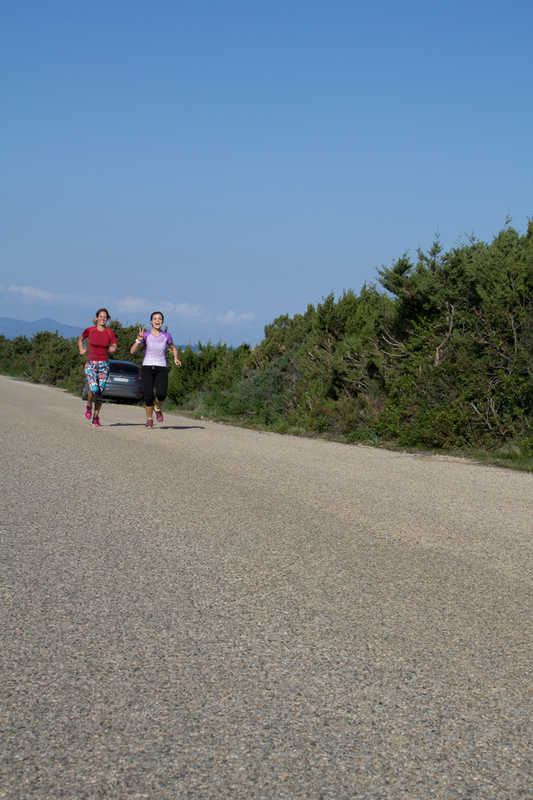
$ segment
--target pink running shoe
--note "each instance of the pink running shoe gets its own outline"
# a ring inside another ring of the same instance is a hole
[[[87,404],[86,403],[85,412],[85,417],[86,419],[91,420],[92,415],[92,411],[90,406]]]
[[[145,423],[145,428],[149,428],[152,429],[153,427],[153,421],[151,420],[147,420],[146,425]]]
[[[156,419],[159,423],[163,422],[164,418],[163,413],[159,410],[156,407],[155,411]]]
[[[95,415],[93,418],[92,423],[93,426],[97,427],[101,427],[100,420],[99,422],[99,417]]]

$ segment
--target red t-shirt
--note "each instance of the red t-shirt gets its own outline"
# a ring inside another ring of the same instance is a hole
[[[81,337],[83,340],[88,339],[87,356],[87,361],[108,361],[108,355],[107,351],[109,346],[116,343],[116,338],[114,333],[111,329],[105,328],[102,332],[96,327],[91,327],[84,330]]]

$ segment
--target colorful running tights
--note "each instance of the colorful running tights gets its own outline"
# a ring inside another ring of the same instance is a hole
[[[102,398],[102,394],[108,378],[109,372],[109,362],[105,361],[87,361],[85,365],[85,373],[87,378],[89,391],[99,402]]]

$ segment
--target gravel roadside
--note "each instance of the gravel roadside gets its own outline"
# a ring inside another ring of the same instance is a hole
[[[58,390],[0,378],[2,429],[1,553],[3,580],[3,778],[0,798],[113,798],[254,798],[506,800],[533,798],[532,659],[533,476],[441,457],[420,456],[258,432],[165,414],[164,422],[146,431],[141,408],[105,404],[99,430],[83,419],[83,402]]]

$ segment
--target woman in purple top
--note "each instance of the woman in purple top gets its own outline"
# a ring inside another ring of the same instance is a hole
[[[153,428],[154,396],[154,388],[156,397],[155,412],[157,421],[162,422],[164,418],[161,409],[167,394],[168,386],[168,370],[166,358],[166,349],[168,345],[171,349],[174,357],[174,362],[179,368],[181,364],[178,358],[178,352],[169,333],[161,330],[164,319],[162,312],[153,312],[151,316],[152,329],[148,332],[141,327],[136,341],[130,349],[131,354],[136,353],[141,344],[146,348],[141,368],[141,378],[143,387],[147,421],[145,427]]]

